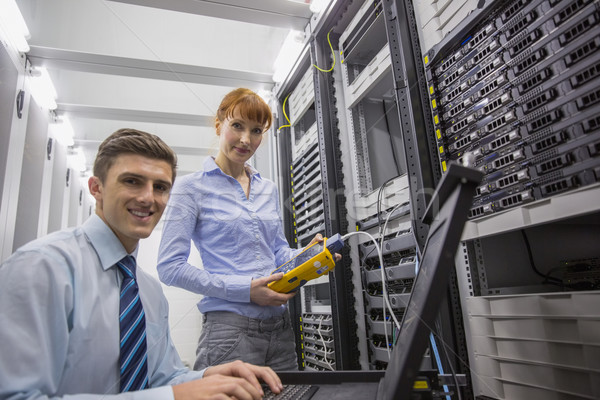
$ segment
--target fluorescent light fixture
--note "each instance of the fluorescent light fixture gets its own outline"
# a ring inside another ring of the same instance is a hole
[[[65,146],[74,146],[74,132],[71,124],[69,118],[65,115],[61,116],[63,117],[57,118],[55,122],[50,124],[50,129],[52,130],[53,136],[59,143]]]
[[[310,11],[314,13],[314,14],[318,14],[322,12],[329,4],[331,0],[312,0],[309,7]]]
[[[288,74],[304,47],[304,33],[299,31],[290,30],[284,41],[279,53],[274,62],[274,71],[273,80],[276,82],[282,82]]]
[[[56,100],[57,94],[54,86],[46,68],[42,67],[37,67],[32,70],[31,90],[34,98],[41,107],[53,110],[57,108]]]
[[[17,51],[22,52],[28,52],[30,49],[26,39],[30,38],[30,34],[22,15],[15,1],[16,0],[0,0],[0,25],[3,27]]]
[[[272,98],[271,91],[265,89],[261,89],[257,91],[258,96],[259,96],[268,104]]]
[[[80,147],[74,147],[70,149],[68,156],[68,162],[72,168],[80,172],[86,172],[86,159],[84,153]],[[87,182],[85,185],[87,186]]]

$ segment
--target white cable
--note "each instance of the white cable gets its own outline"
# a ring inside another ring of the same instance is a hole
[[[389,212],[387,217],[383,226],[383,228],[380,234],[380,240],[381,238],[380,247],[382,248],[385,236],[385,232],[387,228],[387,225],[389,221],[391,216],[402,204],[398,204]]]
[[[393,309],[389,301],[387,293],[387,288],[385,284],[384,265],[382,253],[379,244],[373,236],[367,232],[359,231],[351,232],[343,236],[341,239],[345,241],[348,238],[355,235],[362,234],[367,235],[371,240],[373,242],[378,253],[380,264],[382,283],[384,303],[384,316],[385,314],[385,310],[386,304],[389,309],[393,320],[396,325],[397,329],[400,329],[400,325],[393,311]],[[387,323],[384,317],[384,330],[386,341],[386,348],[389,358],[391,355],[389,348],[389,338],[387,332]]]
[[[318,333],[320,338],[323,345],[324,360],[331,370],[334,371],[334,369],[330,363],[327,358],[327,348],[325,342],[321,333],[321,328],[322,322],[324,318],[324,315],[321,315],[320,321],[317,330]]]
[[[380,233],[380,248],[382,249],[385,238],[385,234],[389,220],[392,215],[397,209],[403,205],[404,204],[398,204],[389,212],[384,223],[383,228]],[[390,312],[394,318],[398,332],[400,329],[400,327],[397,320],[395,319],[395,315],[392,309],[390,307]],[[384,281],[382,277],[382,286],[387,287],[385,280]],[[394,333],[392,329],[392,344],[394,341]],[[384,314],[384,320],[385,318],[385,312]]]

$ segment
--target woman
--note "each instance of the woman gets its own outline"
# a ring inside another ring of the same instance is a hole
[[[226,95],[219,106],[215,122],[216,133],[219,138],[218,154],[205,160],[202,170],[178,179],[172,191],[159,251],[158,273],[162,282],[205,295],[197,306],[204,315],[204,323],[197,350],[196,370],[238,359],[279,370],[297,369],[294,338],[286,303],[295,295],[278,293],[267,287],[268,283],[279,280],[283,273],[270,275],[274,269],[294,256],[298,251],[290,248],[283,234],[277,190],[273,182],[264,178],[247,163],[262,142],[264,132],[272,125],[272,115],[268,105],[255,93],[247,89],[239,88]],[[202,258],[203,270],[187,263],[190,250],[190,239],[194,242]],[[321,235],[317,235],[313,241],[323,241]]]

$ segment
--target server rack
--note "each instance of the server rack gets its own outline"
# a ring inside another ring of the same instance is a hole
[[[384,368],[394,324],[384,318],[383,281],[390,290],[389,298],[397,318],[402,317],[402,308],[428,227],[419,222],[431,192],[450,162],[469,162],[487,174],[477,193],[456,259],[456,268],[435,333],[439,344],[450,348],[441,366],[425,357],[423,366],[467,374],[467,387],[462,390],[464,398],[595,398],[599,396],[597,364],[599,315],[592,305],[597,304],[599,284],[597,237],[600,229],[599,194],[600,54],[599,1],[590,0],[518,0],[400,1],[337,2],[337,9],[317,31],[304,71],[314,62],[331,65],[324,35],[332,31],[342,65],[329,75],[314,74],[315,114],[321,173],[345,192],[347,223],[384,241],[384,266],[373,256],[374,248],[369,239],[350,240],[350,253],[343,257],[350,262],[352,291],[347,285],[342,293],[311,286],[308,298],[328,297],[332,305],[351,292],[355,299],[356,335],[343,343],[358,351],[361,369]],[[309,328],[329,321],[308,313]],[[337,145],[341,143],[342,155],[322,152]],[[325,353],[338,345],[320,341]],[[338,169],[344,173],[337,179],[330,174]]]
[[[386,369],[397,321],[402,317],[415,275],[415,258],[417,246],[411,215],[410,197],[404,143],[400,134],[401,120],[394,91],[391,60],[382,1],[361,2],[361,7],[340,35],[339,46],[342,57],[342,94],[344,99],[347,134],[351,143],[350,166],[357,229],[368,233],[383,246],[383,267],[371,239],[360,236],[352,246],[354,271],[361,276],[360,286],[364,306],[356,312],[365,327],[366,344],[364,367],[371,369]],[[387,291],[393,316],[384,304]]]
[[[280,162],[282,171],[289,171],[289,176],[282,181],[282,193],[290,202],[288,240],[301,248],[309,243],[317,232],[327,236],[347,231],[347,217],[342,168],[340,159],[339,138],[333,82],[330,73],[320,71],[312,66],[319,65],[326,72],[332,64],[329,34],[333,29],[333,23],[343,23],[345,13],[352,12],[352,5],[341,3],[333,7],[313,26],[308,45],[289,78],[277,91],[279,104],[288,103],[290,117],[289,128],[284,128],[278,135],[278,140],[288,144],[280,144]],[[342,260],[332,274],[307,283],[301,290],[291,308],[296,320],[297,348],[301,365],[308,370],[358,369],[357,332],[355,324],[352,276],[351,268],[345,268],[349,263],[348,251],[344,250]],[[288,121],[281,121],[284,126]]]
[[[554,1],[517,0],[511,1],[463,2],[468,16],[443,33],[437,42],[430,37],[434,29],[422,29],[423,42],[434,43],[423,55],[427,76],[431,114],[441,170],[450,162],[467,158],[486,174],[473,205],[456,261],[468,350],[468,361],[473,370],[472,387],[477,398],[595,398],[599,396],[597,364],[584,355],[586,351],[596,352],[599,316],[593,305],[600,295],[597,239],[599,231],[598,218],[599,122],[598,79],[600,26],[597,1]],[[444,12],[443,3],[429,2],[421,10],[422,27],[432,23],[426,19]]]
[[[418,23],[416,14],[412,1],[383,1],[386,30],[390,51],[394,89],[401,121],[400,132],[404,145],[407,161],[407,173],[409,178],[411,211],[418,249],[421,249],[429,227],[421,222],[423,214],[432,192],[441,176],[434,133],[434,125],[429,117],[431,107],[428,96],[428,88],[425,71],[421,60],[423,26]],[[452,371],[454,375],[465,374],[468,380],[469,365],[459,362],[467,358],[466,338],[463,323],[457,277],[453,274],[436,327],[432,328],[431,349],[436,361],[434,366],[440,373]],[[468,399],[471,395],[468,384],[466,389],[462,390]],[[451,2],[439,2],[444,3],[449,6]],[[444,353],[446,357],[439,356]]]

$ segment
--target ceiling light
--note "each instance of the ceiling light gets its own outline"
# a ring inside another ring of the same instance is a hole
[[[84,153],[80,147],[73,147],[69,149],[68,157],[68,161],[72,168],[80,172],[86,172],[86,159]]]
[[[309,7],[310,11],[314,13],[314,14],[318,14],[324,10],[329,4],[332,0],[312,0]]]
[[[5,32],[9,36],[9,40],[19,52],[28,52],[30,49],[26,40],[30,37],[29,31],[15,0],[0,0],[0,25],[3,29],[0,30]]]
[[[56,100],[57,94],[54,86],[46,68],[42,67],[37,67],[32,70],[31,90],[33,97],[40,106],[47,109],[52,110],[57,108]]]
[[[67,116],[64,115],[59,118],[57,118],[54,122],[50,124],[50,129],[52,130],[53,136],[58,142],[65,146],[74,146],[74,132],[70,121]]]
[[[265,89],[261,89],[257,91],[258,96],[262,98],[267,104],[269,103],[272,97],[272,95],[271,91]]]
[[[284,42],[274,63],[274,71],[273,80],[276,82],[282,82],[285,78],[296,61],[304,47],[304,33],[299,31],[290,30],[284,41]]]

